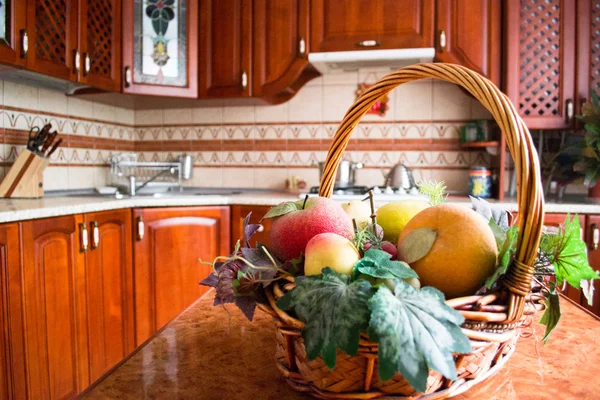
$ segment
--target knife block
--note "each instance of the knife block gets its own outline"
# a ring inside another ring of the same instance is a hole
[[[44,196],[43,179],[43,171],[48,165],[51,159],[41,157],[25,148],[20,155],[19,155],[0,185],[0,197],[11,198],[40,198]]]

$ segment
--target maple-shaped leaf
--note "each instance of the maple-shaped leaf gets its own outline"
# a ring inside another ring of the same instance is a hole
[[[244,237],[244,248],[249,248],[250,246],[249,241],[250,237],[256,233],[263,226],[260,224],[251,224],[250,222],[250,218],[252,214],[252,212],[251,212],[245,217],[243,225]]]
[[[460,326],[464,321],[463,315],[445,304],[443,293],[429,286],[419,290],[398,279],[394,294],[386,287],[380,287],[377,292],[369,301],[371,316],[369,324],[369,338],[379,343],[378,354],[379,376],[381,380],[387,380],[393,377],[399,371],[415,390],[423,393],[426,389],[430,369],[437,371],[447,378],[453,380],[457,379],[453,353],[471,353],[470,341],[462,331]]]
[[[540,318],[538,323],[546,326],[546,330],[543,339],[544,344],[546,344],[552,331],[557,325],[560,319],[561,315],[559,296],[556,291],[554,286],[552,286],[546,298],[546,306],[544,312]]]
[[[590,267],[587,256],[587,245],[581,238],[581,231],[579,219],[576,215],[572,220],[568,214],[561,231],[562,238],[559,243],[554,256],[553,264],[558,286],[561,286],[565,279],[572,287],[579,289],[581,280],[598,279],[599,277],[596,271]]]
[[[330,369],[335,368],[337,347],[349,355],[356,355],[358,351],[360,332],[368,327],[370,313],[368,305],[369,299],[373,293],[373,289],[367,280],[359,280],[351,283],[348,275],[338,274],[330,268],[324,268],[322,275],[300,276],[295,279],[296,287],[280,299],[277,304],[281,309],[288,310],[293,309],[299,317],[305,324],[302,334],[309,359],[315,359],[319,354]]]
[[[401,279],[410,278],[418,278],[417,273],[404,262],[394,261],[391,260],[391,255],[383,250],[372,248],[365,252],[363,258],[358,261],[354,268],[354,280],[361,274],[365,274],[377,278],[382,278],[386,279],[395,278]]]

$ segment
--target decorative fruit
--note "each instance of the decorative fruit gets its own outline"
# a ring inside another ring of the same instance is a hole
[[[389,241],[393,243],[397,243],[397,240],[405,226],[417,213],[431,206],[426,201],[422,200],[402,200],[400,201],[392,202],[380,207],[377,211],[377,223],[383,228],[384,234],[384,240]]]
[[[425,209],[412,218],[405,227],[398,240],[399,245],[409,233],[420,228],[432,228],[436,233],[436,237],[430,250],[425,256],[410,264],[417,273],[423,286],[432,286],[440,290],[445,294],[447,299],[474,294],[483,284],[486,278],[491,275],[495,267],[498,251],[493,232],[483,217],[472,210],[460,205],[442,204]],[[401,246],[398,248],[398,259],[404,259]]]
[[[318,197],[314,197],[298,202],[299,207],[282,215],[273,218],[270,234],[270,249],[275,256],[284,261],[299,257],[305,250],[308,242],[314,237],[319,234],[328,232],[333,233],[349,238],[353,237],[352,221],[337,201],[328,198]],[[302,203],[305,204],[302,210]]]
[[[354,266],[360,259],[360,254],[354,245],[345,237],[332,233],[322,233],[312,238],[306,246],[305,261],[304,265],[305,275],[313,275],[320,274],[322,269],[328,267],[341,274],[351,274]]]
[[[392,244],[392,243],[387,241],[383,241],[381,245],[381,249],[391,255],[391,260],[396,260],[397,258],[397,249],[396,245]]]
[[[345,203],[342,203],[342,207],[346,213],[350,216],[351,219],[356,219],[357,225],[362,228],[370,222],[371,211],[368,203],[358,200],[353,200]]]

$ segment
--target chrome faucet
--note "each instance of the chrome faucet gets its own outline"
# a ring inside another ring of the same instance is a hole
[[[165,173],[175,174],[176,169],[172,167],[170,169],[166,169],[161,171],[153,176],[138,187],[136,187],[136,178],[133,174],[129,176],[129,183],[128,192],[129,196],[135,196],[137,192],[146,186],[151,182],[155,180]]]

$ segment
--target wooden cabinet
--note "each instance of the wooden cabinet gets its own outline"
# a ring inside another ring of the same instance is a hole
[[[147,1],[123,1],[123,29],[122,33],[124,77],[123,93],[197,98],[198,92],[198,1],[173,0],[169,1]],[[223,60],[224,64],[232,60]]]
[[[89,235],[89,248],[85,254],[87,298],[87,309],[89,337],[90,382],[94,382],[127,356],[135,348],[133,302],[133,283],[131,213],[129,209],[86,214],[83,216]]]
[[[78,45],[78,1],[58,0],[27,0],[26,32],[28,36],[28,49],[26,53],[26,69],[36,72],[69,81],[77,81],[78,66],[76,62]]]
[[[250,223],[255,224],[259,223],[263,226],[262,230],[255,233],[252,237],[250,241],[251,246],[256,246],[257,242],[261,243],[269,247],[270,243],[270,236],[271,218],[260,222],[261,218],[272,208],[269,206],[251,206],[237,205],[231,207],[231,242],[230,249],[233,249],[238,240],[243,240],[244,230],[244,220],[251,211],[252,214],[250,219]]]
[[[86,283],[82,235],[85,234],[82,215],[28,221],[21,223],[22,230],[23,284],[23,312],[25,325],[26,373],[28,384],[28,399],[62,399],[74,397],[89,385],[88,335],[86,309]]]
[[[568,0],[549,0],[544,2],[533,0],[508,0],[506,4],[506,62],[505,66],[506,93],[516,107],[527,126],[531,129],[555,129],[571,127],[574,119],[574,106],[576,62],[576,22],[575,18],[576,2]]]
[[[501,69],[500,60],[502,49],[501,43],[502,7],[500,0],[437,0],[436,19],[437,36],[436,45],[436,59],[442,62],[459,64],[474,70],[492,80],[496,85],[500,85],[500,73]]]
[[[291,83],[301,84],[312,77],[309,71],[304,70],[308,67],[309,9],[309,2],[302,0],[254,0],[253,56],[253,97],[265,97],[280,96],[289,91],[295,90]],[[300,78],[304,72],[304,79]]]
[[[600,54],[599,50],[600,44],[600,0],[578,0],[577,5],[577,26],[578,30],[577,43],[577,59],[578,63],[577,78],[577,88],[576,113],[581,115],[581,105],[590,99],[590,91],[593,90],[600,96]]]
[[[135,237],[134,252],[136,339],[136,345],[140,345],[159,329],[208,291],[206,287],[199,285],[200,281],[211,273],[211,266],[200,262],[200,260],[211,263],[216,256],[230,253],[229,223],[229,207],[188,207],[184,208],[152,209],[137,209],[133,210]]]
[[[252,75],[252,0],[230,0],[226,1],[214,0],[201,1],[200,22],[200,58],[201,67],[199,71],[200,75],[200,98],[250,97],[252,93],[251,81]]]
[[[81,56],[81,67],[79,73],[79,82],[109,91],[120,91],[121,87],[121,0],[79,0],[79,49]]]
[[[26,22],[26,5],[24,1],[0,2],[0,19],[4,28],[0,33],[0,62],[15,65],[22,65],[24,62],[22,51],[22,35],[24,31]]]
[[[362,49],[379,49],[433,47],[434,5],[434,0],[311,0],[311,33],[310,46],[312,52],[344,51]]]
[[[26,399],[25,351],[23,339],[22,303],[21,292],[22,284],[21,273],[21,256],[19,228],[18,223],[0,225],[0,399]]]

